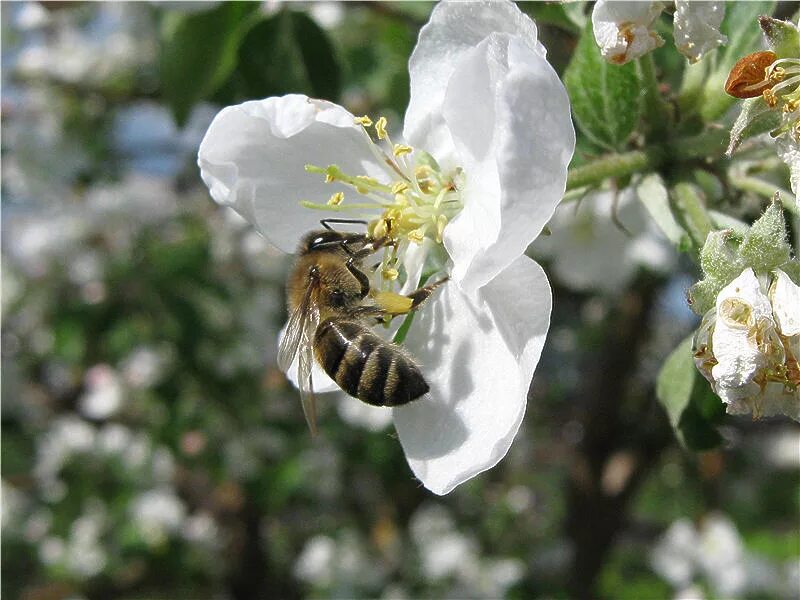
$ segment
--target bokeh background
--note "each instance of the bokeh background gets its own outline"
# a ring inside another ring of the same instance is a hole
[[[693,433],[692,452],[679,445],[653,392],[656,373],[671,349],[698,324],[683,299],[697,272],[648,226],[636,202],[609,195],[558,210],[551,236],[533,245],[553,281],[555,306],[549,339],[530,392],[528,413],[511,451],[501,464],[443,497],[432,496],[413,479],[386,414],[333,395],[321,399],[320,439],[310,440],[295,391],[275,366],[277,332],[285,319],[283,288],[288,261],[238,217],[212,203],[195,166],[196,149],[214,113],[225,104],[292,91],[335,100],[357,114],[384,115],[398,128],[408,99],[407,60],[432,3],[269,3],[2,3],[2,595],[26,600],[132,598],[566,598],[797,598],[800,590],[800,426],[785,419],[727,418],[711,393],[699,409],[718,426]],[[574,48],[581,12],[551,3],[522,4],[537,21],[552,64],[562,72]],[[669,43],[655,55],[662,68],[681,68]],[[594,151],[581,138],[576,163]],[[757,215],[757,202],[740,210]]]

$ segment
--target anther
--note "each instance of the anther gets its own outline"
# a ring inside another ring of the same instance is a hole
[[[413,152],[413,148],[407,145],[401,144],[395,144],[393,148],[393,154],[398,157],[404,155],[409,154]]]
[[[380,140],[388,138],[386,129],[387,125],[387,119],[384,117],[380,117],[376,123],[375,128],[377,135]]]
[[[373,125],[373,121],[366,115],[363,116],[354,118],[354,123],[359,124],[366,128],[367,127],[369,127]]]
[[[331,206],[338,206],[344,199],[344,192],[337,192],[332,195],[328,201],[327,204]]]
[[[775,93],[774,93],[772,89],[766,89],[761,93],[767,105],[773,108],[777,105],[777,97]]]

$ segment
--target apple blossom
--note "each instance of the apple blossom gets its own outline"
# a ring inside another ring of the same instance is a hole
[[[291,253],[305,232],[319,227],[320,217],[333,216],[367,220],[372,235],[390,232],[398,245],[385,251],[373,278],[373,288],[403,292],[416,288],[425,275],[447,274],[450,278],[417,313],[403,343],[419,361],[431,389],[429,396],[393,410],[394,423],[413,473],[431,490],[440,495],[497,463],[505,455],[522,421],[528,389],[549,325],[551,293],[542,268],[522,254],[550,218],[565,189],[566,171],[575,143],[567,94],[538,40],[536,25],[511,2],[444,3],[437,5],[422,30],[410,60],[411,97],[401,139],[393,140],[386,120],[357,117],[333,103],[293,94],[227,107],[217,115],[200,147],[198,160],[202,177],[216,202],[232,207],[278,248]],[[315,374],[315,389],[326,387]]]
[[[661,1],[640,2],[630,1],[598,0],[593,10],[592,19],[595,37],[604,58],[612,63],[623,64],[637,58],[662,45],[664,41],[654,28],[655,21],[670,3]],[[724,14],[724,2],[691,2],[687,0],[675,0],[674,35],[677,49],[692,63],[697,62],[707,52],[727,42],[727,38],[719,32]]]
[[[751,268],[747,268],[719,292],[715,307],[706,314],[695,338],[695,361],[701,373],[709,380],[715,391],[727,405],[728,412],[736,414],[751,413],[756,417],[783,414],[800,421],[800,369],[797,364],[800,353],[800,288],[780,269],[759,278]]]

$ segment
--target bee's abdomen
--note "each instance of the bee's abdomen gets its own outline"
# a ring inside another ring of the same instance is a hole
[[[345,392],[370,404],[382,406],[402,405],[425,394],[430,388],[415,363],[392,344],[383,340],[358,322],[329,319],[320,324],[315,335],[314,346],[316,358],[326,372]]]

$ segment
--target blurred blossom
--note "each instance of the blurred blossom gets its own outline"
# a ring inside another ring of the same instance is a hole
[[[50,12],[38,2],[31,2],[20,3],[15,18],[15,24],[22,31],[40,29],[51,23]]]
[[[115,414],[121,407],[123,400],[124,390],[118,374],[108,364],[98,364],[87,370],[84,381],[85,390],[78,400],[78,406],[81,413],[90,419],[101,420],[107,419]]]
[[[347,529],[340,532],[335,539],[327,536],[315,536],[308,541],[295,563],[294,572],[296,577],[319,588],[328,588],[339,591],[335,595],[344,596],[352,596],[356,590],[373,589],[380,584],[385,574],[381,564],[367,552],[364,543],[354,531]]]
[[[343,20],[345,16],[345,7],[341,2],[327,1],[315,1],[310,4],[309,9],[309,13],[316,22],[322,27],[328,29],[332,29],[338,26]]]
[[[134,172],[157,177],[169,177],[177,175],[187,163],[187,159],[193,155],[216,111],[213,106],[203,103],[199,104],[193,108],[185,125],[179,129],[170,112],[165,106],[154,101],[139,101],[128,105],[116,112],[112,128],[112,139],[116,149]]]
[[[800,469],[800,429],[786,427],[768,433],[760,437],[758,445],[762,456],[766,463],[772,467],[778,469]]]
[[[167,363],[170,359],[167,352],[148,346],[138,346],[123,361],[120,368],[123,377],[128,385],[135,389],[146,389],[152,387],[160,381],[167,367]]]
[[[552,235],[539,237],[533,244],[531,250],[535,256],[550,259],[553,274],[566,286],[577,291],[597,290],[610,294],[620,294],[641,267],[662,273],[674,267],[675,257],[670,244],[656,228],[638,199],[634,190],[629,188],[618,193],[616,200],[613,192],[591,193],[577,203],[560,204],[549,226]]]
[[[154,36],[144,34],[148,31],[149,21],[136,3],[111,3],[94,6],[89,20],[83,20],[79,11],[60,10],[52,14],[48,35],[40,37],[20,50],[15,69],[25,78],[47,79],[65,83],[96,86],[118,84],[121,79],[132,78],[139,69],[155,60],[156,50]]]
[[[336,553],[336,542],[328,536],[315,536],[308,541],[295,564],[294,571],[296,576],[301,580],[323,586],[329,586],[333,580],[334,568],[334,561]]]
[[[33,472],[39,483],[46,483],[55,479],[66,462],[75,454],[87,452],[92,449],[95,439],[95,428],[77,416],[68,415],[56,418],[50,426],[49,432],[37,439],[36,461]]]
[[[71,524],[65,555],[62,560],[66,561],[66,568],[75,575],[82,578],[90,578],[102,572],[106,565],[108,559],[107,554],[102,545],[101,538],[105,529],[107,519],[103,505],[98,502],[92,502],[90,510],[79,517]]]
[[[4,531],[8,532],[10,527],[15,527],[21,515],[25,500],[25,495],[3,479],[0,490],[0,522]]]
[[[220,531],[218,526],[212,515],[204,510],[190,515],[186,518],[182,526],[181,533],[186,540],[194,544],[213,547],[219,545],[220,539]]]
[[[771,563],[761,557],[748,553],[736,527],[728,517],[719,513],[710,513],[703,518],[698,527],[685,518],[674,522],[652,550],[650,556],[651,565],[657,573],[679,591],[678,597],[691,598],[689,590],[696,589],[697,584],[703,582],[708,584],[714,597],[731,599],[754,593],[776,594],[782,598],[796,598],[798,588],[784,585],[791,573],[789,568]]]
[[[163,486],[163,488],[153,489],[140,494],[132,501],[130,508],[130,514],[140,533],[148,545],[155,546],[165,543],[167,538],[181,529],[186,516],[186,508],[182,501],[177,497],[172,489]]]

